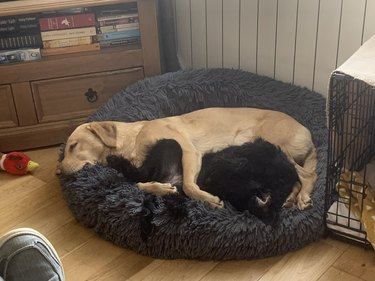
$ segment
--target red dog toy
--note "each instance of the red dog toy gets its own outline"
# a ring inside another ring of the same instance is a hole
[[[0,153],[0,170],[3,170],[11,174],[23,175],[34,170],[39,167],[39,164],[33,161],[25,154],[21,152],[11,152],[6,154]]]

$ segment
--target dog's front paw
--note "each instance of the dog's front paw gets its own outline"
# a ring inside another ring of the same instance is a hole
[[[162,196],[172,194],[174,194],[178,192],[176,187],[171,185],[170,183],[151,182],[141,183],[143,182],[138,182],[137,185],[138,188],[147,192],[151,193],[155,195]]]
[[[308,209],[312,207],[312,201],[309,195],[305,194],[303,194],[299,193],[297,197],[297,204],[299,209],[302,210]]]
[[[212,196],[212,198],[209,198],[211,199],[206,201],[213,207],[216,208],[222,208],[224,207],[224,203],[220,198],[216,196]]]
[[[160,186],[162,195],[164,195],[173,194],[178,192],[177,189],[177,187],[172,185],[169,183],[161,183]]]

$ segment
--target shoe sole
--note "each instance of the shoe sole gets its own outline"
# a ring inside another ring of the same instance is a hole
[[[0,248],[7,242],[11,239],[18,236],[23,235],[32,235],[40,238],[43,242],[47,244],[59,262],[62,270],[63,275],[64,277],[64,272],[61,260],[57,252],[51,243],[44,235],[37,231],[33,229],[29,228],[17,228],[6,233],[2,236],[0,238]]]

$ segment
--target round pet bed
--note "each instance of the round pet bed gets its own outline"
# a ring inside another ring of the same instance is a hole
[[[274,225],[267,225],[251,214],[238,212],[228,207],[221,209],[213,209],[206,204],[184,197],[160,197],[147,194],[121,179],[120,175],[113,169],[99,165],[84,168],[70,177],[61,177],[62,190],[68,205],[79,222],[91,228],[104,238],[116,244],[133,250],[141,254],[161,258],[176,258],[224,260],[262,258],[281,254],[298,249],[320,238],[324,231],[324,195],[326,168],[327,135],[325,115],[325,100],[321,95],[309,90],[239,70],[218,69],[208,70],[186,70],[145,79],[130,86],[113,97],[90,117],[88,121],[103,121],[107,120],[126,121],[147,120],[180,114],[207,107],[255,107],[281,111],[290,115],[311,130],[318,155],[318,179],[312,196],[313,208],[301,212],[297,207],[282,210],[278,222]]]

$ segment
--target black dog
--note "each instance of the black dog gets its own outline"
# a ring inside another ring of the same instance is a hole
[[[238,146],[232,146],[215,153],[206,154],[203,158],[201,170],[197,180],[198,187],[228,202],[235,208],[240,211],[248,210],[259,218],[266,222],[272,222],[276,217],[286,199],[291,192],[294,184],[299,181],[295,167],[289,161],[284,153],[277,146],[259,138],[254,141]],[[112,155],[107,158],[108,165],[121,172],[128,181],[135,182],[141,182],[156,181],[166,183],[170,183],[178,188],[182,193],[182,151],[180,146],[175,140],[165,139],[159,141],[149,149],[148,154],[142,166],[137,168],[126,159]]]

